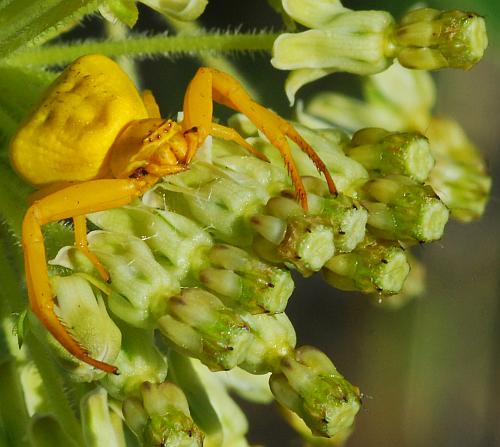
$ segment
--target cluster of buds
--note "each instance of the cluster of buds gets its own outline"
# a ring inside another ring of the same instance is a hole
[[[249,155],[235,143],[214,139],[191,165],[191,170],[166,178],[135,204],[86,216],[96,229],[88,234],[89,246],[110,274],[112,282],[104,284],[94,266],[77,248],[65,246],[51,262],[53,286],[58,296],[58,312],[94,356],[119,367],[120,376],[106,376],[79,362],[70,367],[73,377],[83,381],[97,381],[114,402],[122,402],[124,419],[145,445],[168,441],[170,445],[245,445],[246,419],[227,393],[234,387],[249,399],[267,402],[274,396],[290,423],[304,432],[304,423],[310,431],[308,441],[327,438],[336,443],[348,436],[361,403],[360,391],[343,378],[325,354],[312,347],[296,348],[297,336],[285,312],[293,287],[290,269],[306,276],[321,271],[325,280],[336,288],[368,293],[397,306],[421,288],[420,268],[407,250],[413,244],[440,240],[450,211],[430,185],[436,160],[428,140],[416,131],[386,131],[379,128],[365,128],[351,135],[335,128],[312,129],[297,123],[297,129],[314,147],[334,177],[340,193],[334,197],[309,161],[294,145],[292,151],[308,194],[309,210],[306,214],[296,201],[288,175],[276,150],[243,115],[234,115],[228,122],[271,160],[271,164]],[[60,353],[66,365],[71,361],[66,353]],[[91,316],[82,318],[81,309],[87,309]],[[313,120],[311,115],[302,114],[302,121]],[[235,414],[239,422],[227,425]],[[108,302],[109,316],[102,300]],[[154,330],[162,337],[155,340]]]
[[[332,92],[324,92],[317,95],[308,103],[305,113],[300,112],[300,120],[313,126],[337,125],[361,135],[366,132],[359,130],[368,127],[382,127],[393,132],[419,132],[425,135],[430,145],[431,161],[425,161],[421,156],[417,158],[430,169],[424,179],[405,174],[419,181],[423,180],[430,185],[455,219],[466,222],[481,218],[487,203],[492,182],[487,170],[486,161],[479,150],[466,135],[459,123],[449,117],[433,116],[432,109],[435,103],[435,87],[431,76],[426,71],[414,71],[406,69],[397,63],[385,71],[365,78],[363,83],[365,100],[363,101]],[[350,155],[364,163],[376,163],[375,156],[364,151],[360,153],[350,151]],[[366,159],[371,156],[375,157],[371,161]]]
[[[88,235],[89,247],[109,273],[110,282],[104,282],[95,267],[76,246],[63,246],[49,263],[57,314],[93,358],[117,366],[120,375],[105,374],[74,358],[61,348],[35,319],[28,319],[34,333],[49,343],[72,380],[84,383],[80,409],[83,443],[87,446],[126,446],[124,422],[142,446],[204,447],[247,447],[248,422],[230,392],[256,403],[276,402],[287,421],[304,437],[308,445],[342,445],[349,435],[362,402],[362,392],[343,377],[325,354],[312,346],[297,347],[297,334],[285,311],[294,288],[291,270],[306,278],[318,272],[334,288],[367,294],[377,301],[397,308],[423,290],[423,267],[410,252],[411,246],[440,240],[450,215],[465,222],[479,217],[484,209],[491,184],[481,155],[453,120],[431,117],[435,89],[427,73],[403,68],[436,69],[447,67],[469,68],[481,58],[487,43],[483,19],[475,14],[426,8],[409,12],[398,22],[385,11],[351,11],[336,0],[282,0],[283,13],[310,30],[283,34],[275,40],[272,63],[279,69],[293,70],[285,86],[290,100],[303,84],[340,70],[365,75],[365,102],[332,93],[320,94],[298,113],[297,131],[312,145],[333,177],[339,193],[333,196],[308,157],[291,142],[290,147],[308,196],[308,212],[300,206],[279,152],[244,115],[234,114],[228,123],[270,160],[270,164],[251,155],[236,143],[209,138],[187,171],[165,178],[132,205],[87,215],[93,229]],[[33,445],[73,444],[57,420],[50,415],[33,419],[28,436]],[[194,19],[204,10],[207,0],[195,0],[184,2],[147,0],[143,2],[175,19]],[[101,12],[131,25],[137,18],[136,1],[107,1]],[[23,371],[36,389],[36,372]],[[50,426],[52,440],[45,438]]]

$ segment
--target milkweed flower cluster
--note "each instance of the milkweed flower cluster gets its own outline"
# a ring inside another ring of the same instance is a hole
[[[339,439],[352,430],[353,419],[361,404],[361,392],[342,377],[324,354],[311,347],[297,347],[297,336],[285,310],[293,290],[290,268],[306,276],[322,270],[325,281],[337,288],[375,294],[379,299],[401,293],[414,260],[409,256],[408,246],[441,239],[450,211],[426,182],[435,164],[428,140],[416,132],[392,132],[367,127],[351,136],[335,128],[313,129],[297,124],[299,131],[312,143],[336,179],[340,194],[331,197],[323,180],[296,147],[291,150],[301,170],[311,206],[306,214],[294,199],[289,178],[275,150],[242,115],[235,115],[228,121],[273,161],[268,163],[247,154],[236,144],[213,139],[199,154],[189,171],[165,179],[135,204],[86,216],[96,229],[89,234],[89,245],[111,275],[111,284],[103,283],[87,258],[73,245],[62,248],[51,264],[65,269],[65,276],[55,275],[55,285],[67,278],[93,285],[97,297],[105,293],[110,312],[117,318],[123,339],[109,337],[109,331],[94,327],[103,346],[94,355],[119,367],[120,376],[106,376],[77,361],[71,371],[75,378],[98,381],[115,399],[139,398],[144,383],[163,384],[174,382],[184,391],[195,415],[201,411],[190,397],[192,381],[184,382],[180,375],[194,376],[199,384],[199,370],[219,383],[217,390],[227,396],[228,391],[220,375],[239,370],[262,378],[261,387],[270,375],[270,390],[282,407],[299,415],[315,435]],[[144,427],[132,430],[157,437],[165,427],[144,414],[139,403],[134,404]],[[219,445],[222,434],[207,422],[194,419],[206,436],[205,445]],[[77,330],[81,322],[61,307],[61,317]],[[153,341],[152,330],[161,333],[160,350]],[[239,436],[244,439],[245,429],[239,428]]]
[[[28,340],[20,351],[12,342],[8,367],[21,373],[21,385],[26,401],[30,445],[112,446],[141,445],[247,447],[248,420],[230,393],[263,405],[275,401],[284,417],[311,445],[342,445],[351,433],[362,402],[362,391],[345,378],[323,352],[313,346],[302,346],[286,311],[294,289],[292,270],[306,278],[318,272],[334,288],[362,293],[396,308],[423,290],[423,267],[410,252],[412,246],[440,240],[450,216],[465,221],[479,218],[486,204],[491,183],[480,154],[455,121],[431,116],[435,97],[433,82],[425,71],[411,71],[401,66],[428,70],[446,67],[468,68],[481,58],[487,42],[483,19],[475,14],[426,8],[409,12],[399,23],[386,11],[352,11],[333,0],[282,0],[283,12],[310,30],[283,34],[274,41],[273,66],[293,71],[285,86],[291,100],[300,86],[336,70],[366,75],[364,102],[333,92],[323,92],[297,111],[296,129],[314,148],[334,178],[339,194],[333,195],[307,156],[291,142],[291,149],[308,196],[309,209],[306,213],[296,200],[289,175],[276,148],[240,113],[227,120],[249,143],[268,157],[269,163],[255,157],[235,143],[209,137],[186,172],[165,178],[139,200],[127,206],[90,214],[89,247],[109,273],[111,281],[105,282],[85,255],[72,243],[67,226],[54,226],[47,232],[53,255],[49,266],[58,315],[93,358],[117,366],[120,375],[107,374],[79,361],[64,351],[35,318],[22,312],[17,325],[18,340]],[[174,18],[190,20],[202,13],[207,1],[142,1]],[[137,19],[135,1],[113,0],[100,7],[105,16],[131,25]],[[80,403],[79,419],[72,417],[72,409],[59,404],[55,384],[64,380]],[[47,345],[65,371],[62,380],[48,360]]]
[[[427,137],[434,163],[429,173],[428,182],[456,219],[463,221],[470,221],[481,217],[487,203],[491,186],[491,178],[488,174],[486,163],[479,149],[471,142],[458,122],[448,116],[434,116],[432,112],[436,98],[436,89],[431,76],[425,71],[415,71],[406,69],[397,63],[387,70],[379,74],[367,77],[363,81],[364,102],[333,92],[322,92],[309,101],[302,119],[312,125],[311,118],[319,118],[322,122],[314,124],[321,126],[331,123],[353,131],[367,127],[382,127],[393,131],[422,133]]]
[[[292,104],[296,91],[305,84],[335,72],[347,72],[363,75],[375,74],[386,69],[397,59],[403,66],[414,69],[433,70],[449,67],[458,68],[469,68],[482,58],[487,45],[484,19],[476,14],[459,11],[441,11],[430,8],[417,9],[409,12],[398,22],[386,11],[354,11],[343,7],[339,1],[283,0],[283,8],[294,20],[310,29],[305,31],[281,34],[274,42],[272,64],[278,69],[293,70],[287,79],[286,92]]]

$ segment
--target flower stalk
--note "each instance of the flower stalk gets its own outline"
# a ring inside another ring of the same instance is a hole
[[[85,54],[101,54],[109,56],[117,56],[126,55],[138,58],[151,57],[156,55],[169,56],[177,56],[189,54],[210,54],[239,52],[243,53],[269,51],[278,34],[262,32],[256,33],[244,33],[218,32],[216,33],[201,33],[197,35],[173,35],[163,34],[152,36],[132,35],[123,40],[88,40],[79,43],[65,44],[53,44],[34,49],[28,48],[11,55],[7,59],[10,64],[25,66],[63,64],[68,63]]]

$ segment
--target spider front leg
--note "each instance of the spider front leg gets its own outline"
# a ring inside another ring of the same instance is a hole
[[[23,221],[22,238],[27,284],[30,306],[32,310],[48,330],[63,347],[80,360],[104,371],[112,373],[118,373],[116,367],[95,359],[91,357],[85,348],[78,343],[55,313],[54,300],[49,280],[44,242],[41,226],[50,222],[68,218],[76,218],[75,222],[80,222],[80,216],[90,213],[126,205],[140,195],[148,185],[145,180],[127,179],[104,179],[75,184],[58,191],[34,202],[28,210]]]
[[[301,150],[309,156],[319,171],[324,174],[330,191],[333,195],[337,193],[336,187],[326,166],[314,150],[299,134],[290,123],[257,103],[251,98],[238,81],[227,74],[211,68],[200,68],[187,88],[184,100],[184,118],[182,125],[185,132],[195,129],[192,135],[188,134],[188,145],[194,152],[211,131],[211,125],[213,109],[212,101],[218,102],[244,114],[265,134],[270,141],[281,153],[294,185],[298,199],[306,212],[308,208],[307,196],[299,173],[292,156],[286,136],[290,138],[297,143]]]
[[[76,245],[81,252],[90,260],[97,270],[104,281],[109,281],[109,274],[95,255],[88,249],[86,221],[86,217],[84,215],[81,215],[73,217],[75,240]],[[56,192],[64,189],[75,184],[75,182],[63,182],[44,187],[30,195],[29,200],[30,204],[35,202]]]
[[[101,277],[105,282],[109,281],[109,274],[94,253],[88,249],[87,232],[86,219],[85,215],[73,216],[75,240],[75,243],[79,250],[83,252],[87,258],[91,261],[94,266],[98,271]]]

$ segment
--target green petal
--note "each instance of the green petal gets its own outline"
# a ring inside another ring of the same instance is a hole
[[[393,25],[392,15],[382,11],[359,11],[343,13],[337,16],[327,29],[314,29],[299,33],[283,33],[274,42],[272,63],[276,68],[288,70],[306,68],[320,68],[339,71],[344,71],[364,75],[376,73],[385,69],[390,62],[389,36]]]
[[[315,81],[335,72],[336,70],[317,68],[304,68],[291,71],[287,78],[285,82],[285,91],[288,99],[292,107],[295,101],[295,96],[298,90],[305,85],[311,82]]]
[[[312,28],[322,28],[327,27],[332,19],[338,14],[346,11],[339,0],[283,0],[282,3],[285,10],[293,19],[305,26]]]

